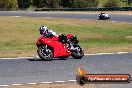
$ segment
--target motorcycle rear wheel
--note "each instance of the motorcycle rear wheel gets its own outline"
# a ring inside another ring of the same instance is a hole
[[[39,46],[37,51],[38,55],[42,60],[49,61],[53,60],[53,50],[52,52],[51,48],[44,46]]]

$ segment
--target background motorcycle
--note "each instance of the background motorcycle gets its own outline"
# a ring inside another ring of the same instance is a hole
[[[38,48],[37,52],[39,56],[42,60],[53,60],[53,58],[59,59],[62,58],[69,58],[67,57],[71,56],[76,59],[81,59],[84,55],[82,48],[78,45],[79,41],[78,42],[77,37],[72,35],[73,34],[69,34],[66,36],[65,34],[61,34],[60,36],[59,34],[58,41],[54,41],[54,38],[50,38],[46,36],[41,36],[38,40],[36,44]]]
[[[103,15],[99,14],[99,20],[106,20],[111,18],[108,16]]]

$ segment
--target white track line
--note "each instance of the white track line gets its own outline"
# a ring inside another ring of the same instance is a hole
[[[123,54],[132,53],[130,52],[118,52],[114,53],[102,53],[90,54],[83,54],[86,55],[103,55],[116,54]]]
[[[101,55],[112,54],[116,54],[114,53],[97,53],[97,55]]]
[[[7,87],[11,85],[9,85],[0,85],[0,87]]]
[[[114,53],[101,53],[89,54],[83,54],[86,55],[90,56],[95,55],[103,55],[116,54],[123,54],[132,53],[132,52],[118,52]],[[36,57],[22,57],[10,58],[0,58],[1,59],[24,59],[27,58],[25,59],[35,58],[39,58],[39,56],[34,56]]]
[[[106,55],[109,54],[107,55],[112,54],[116,54],[114,53],[98,53],[94,55]]]
[[[26,84],[32,85],[36,85],[38,83],[28,83]]]
[[[76,80],[68,80],[68,82],[76,82]]]
[[[25,59],[35,58],[33,57],[18,57],[14,58],[0,58],[1,59],[24,59],[27,58]]]
[[[65,83],[67,81],[53,81],[56,83]]]
[[[50,84],[54,82],[41,82],[39,83],[46,84]]]
[[[114,54],[118,54],[116,53],[97,53],[95,54],[83,54],[86,55],[90,56],[93,55],[105,55]]]
[[[127,52],[117,52],[117,54],[125,54],[129,52]]]
[[[23,84],[10,84],[14,86],[19,86]]]

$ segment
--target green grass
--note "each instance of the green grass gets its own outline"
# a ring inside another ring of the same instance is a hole
[[[104,21],[86,20],[72,19],[52,18],[47,18],[19,17],[0,17],[0,57],[8,57],[27,56],[31,56],[36,55],[36,49],[37,49],[35,45],[38,37],[39,37],[39,33],[38,29],[41,25],[45,25],[49,27],[49,29],[52,29],[58,33],[56,34],[67,33],[65,34],[72,33],[76,35],[77,35],[80,42],[80,45],[85,49],[85,53],[89,53],[106,52],[126,51],[132,51],[132,41],[132,26],[131,24],[119,23],[113,23],[109,21]]]
[[[102,7],[108,0],[99,0],[99,4],[98,7]],[[126,2],[122,2],[123,0],[121,1],[121,0],[118,0],[119,2],[121,7],[126,7],[126,6],[129,6],[126,4]],[[125,0],[124,0],[125,1]]]

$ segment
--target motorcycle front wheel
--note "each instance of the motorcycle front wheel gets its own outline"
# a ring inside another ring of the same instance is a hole
[[[52,49],[46,46],[39,46],[37,51],[38,55],[42,60],[49,61],[53,60],[53,51],[51,50]]]
[[[79,45],[75,47],[75,49],[71,52],[71,56],[76,59],[81,59],[84,55],[84,53],[81,47]]]

